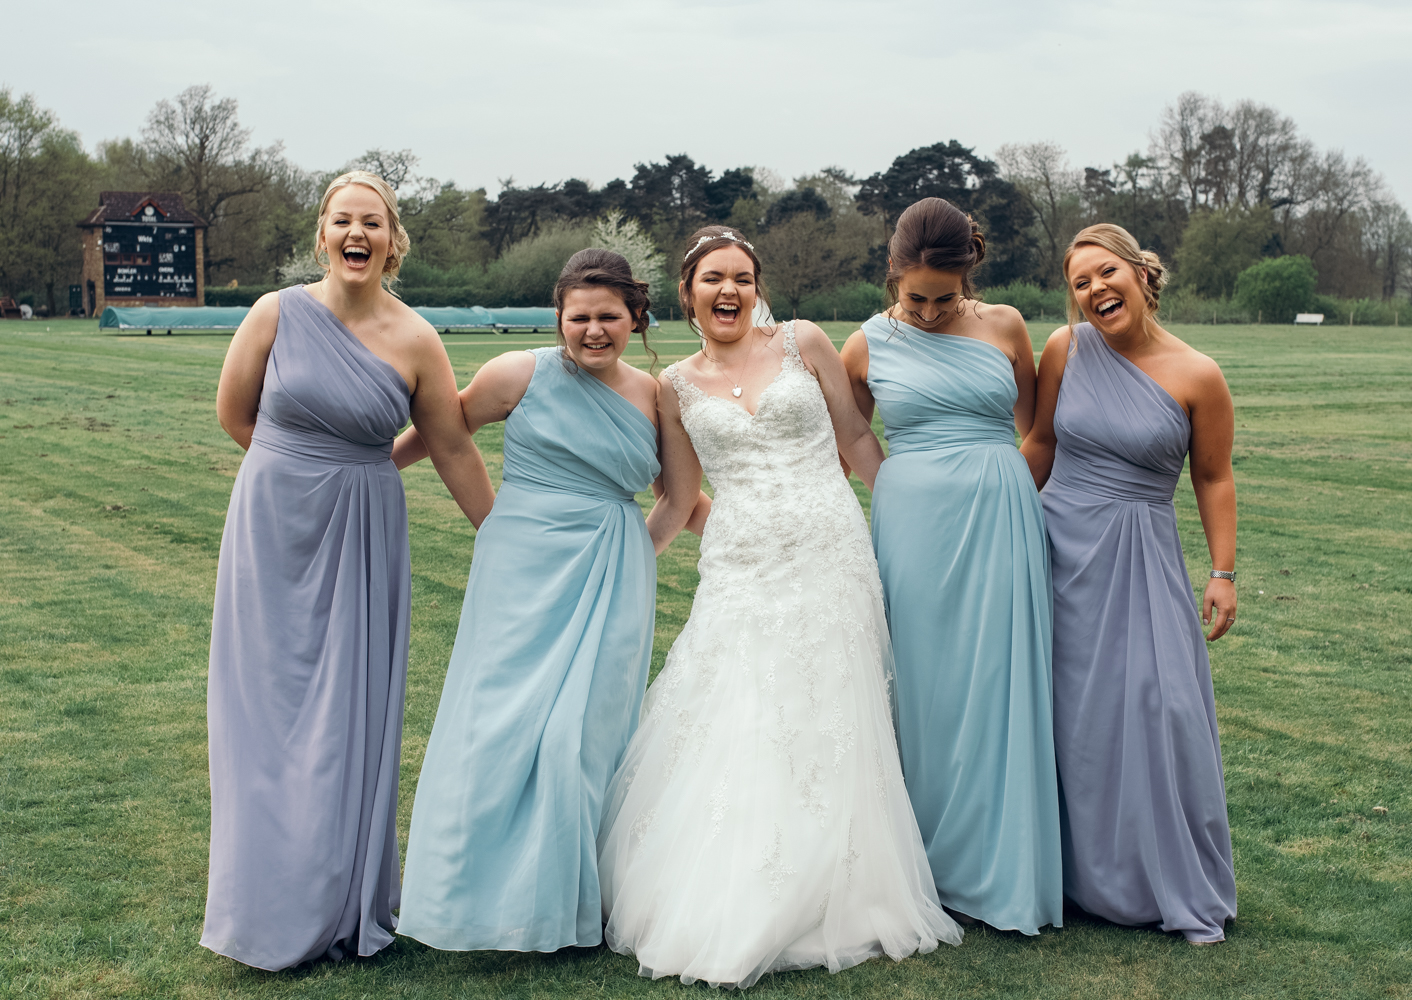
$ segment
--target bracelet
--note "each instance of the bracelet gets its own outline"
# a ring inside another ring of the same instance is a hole
[[[1210,573],[1210,577],[1224,579],[1234,582],[1236,578],[1236,571],[1224,571],[1212,570]]]

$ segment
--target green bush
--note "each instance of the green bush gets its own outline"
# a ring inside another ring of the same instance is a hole
[[[800,317],[816,322],[835,321],[863,322],[882,309],[884,302],[884,290],[878,286],[862,281],[858,281],[807,297],[801,301],[799,313]]]
[[[278,290],[282,286],[272,285],[251,285],[232,288],[205,288],[204,301],[205,306],[220,307],[252,306],[258,298],[269,292]]]
[[[1159,318],[1160,322],[1191,324],[1243,324],[1253,322],[1257,317],[1234,300],[1219,298],[1205,298],[1184,286],[1162,293],[1159,308]]]
[[[1310,258],[1301,255],[1288,255],[1260,261],[1241,272],[1235,283],[1235,299],[1253,318],[1274,323],[1293,323],[1296,313],[1307,311],[1313,298],[1317,282],[1317,272]]]
[[[1048,318],[1062,321],[1066,314],[1066,294],[1064,289],[1043,289],[1030,282],[1014,282],[1007,285],[983,289],[981,299],[989,304],[1005,304],[1016,308],[1026,320],[1035,320]]]
[[[451,288],[480,287],[484,285],[485,268],[468,264],[457,265],[449,268],[441,268],[426,262],[414,253],[404,260],[399,272],[399,285],[414,288],[447,287]]]
[[[1412,322],[1412,304],[1405,299],[1386,301],[1374,299],[1341,299],[1325,295],[1313,295],[1307,311],[1325,314],[1324,325],[1388,326],[1401,325],[1405,322]]]
[[[537,234],[517,242],[488,266],[485,272],[485,294],[488,300],[478,303],[497,306],[517,306],[546,307],[551,304],[553,287],[564,265],[573,254],[592,245],[589,227],[553,224],[545,227]]]
[[[464,286],[404,287],[400,284],[394,287],[396,292],[409,306],[440,307],[468,307],[475,306],[496,307],[505,303],[491,302],[482,283],[481,285]]]
[[[1274,228],[1271,209],[1261,206],[1251,210],[1202,211],[1193,216],[1184,231],[1175,256],[1177,285],[1213,301],[1231,296],[1241,273],[1259,260]]]

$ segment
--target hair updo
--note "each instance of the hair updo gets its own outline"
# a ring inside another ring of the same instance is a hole
[[[984,260],[986,252],[985,237],[973,219],[950,202],[940,198],[927,197],[909,206],[899,217],[888,246],[889,262],[886,277],[886,289],[890,305],[898,302],[900,278],[909,270],[920,267],[961,275],[962,293],[965,298],[975,298],[972,277]]]
[[[575,253],[564,266],[552,292],[552,304],[556,312],[556,332],[559,345],[566,348],[567,342],[562,329],[562,312],[564,300],[568,292],[577,289],[606,288],[619,297],[633,318],[632,331],[641,335],[644,348],[651,359],[654,370],[658,357],[648,344],[646,331],[650,322],[648,284],[635,278],[630,264],[624,256],[614,251],[602,248],[588,248]]]
[[[326,246],[321,243],[324,227],[327,221],[329,203],[335,191],[356,184],[370,188],[380,196],[386,209],[391,237],[388,253],[383,266],[382,279],[387,286],[397,280],[402,262],[410,250],[410,236],[401,224],[396,193],[384,179],[376,174],[362,170],[353,170],[340,175],[330,182],[319,203],[314,255],[315,262],[327,273],[330,268]]]
[[[696,319],[692,299],[693,282],[699,262],[711,252],[729,246],[737,247],[748,256],[752,263],[757,298],[769,305],[769,299],[761,277],[762,265],[754,249],[736,230],[726,226],[714,225],[699,229],[689,237],[680,270],[679,302],[691,329],[700,337],[701,331]]]
[[[1062,266],[1066,289],[1068,319],[1071,326],[1085,319],[1068,278],[1070,260],[1078,247],[1085,245],[1096,245],[1112,253],[1133,267],[1140,278],[1148,313],[1155,316],[1159,307],[1160,292],[1168,280],[1168,271],[1155,252],[1142,250],[1136,240],[1125,228],[1109,223],[1099,223],[1081,230],[1073,239],[1066,250]]]

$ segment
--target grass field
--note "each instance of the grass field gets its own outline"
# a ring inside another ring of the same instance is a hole
[[[216,425],[213,390],[229,336],[99,336],[91,322],[0,322],[0,997],[475,997],[662,996],[706,989],[638,979],[634,961],[597,949],[542,955],[440,953],[402,939],[376,958],[262,974],[200,949],[209,812],[203,703],[211,602],[222,522],[241,453]],[[1412,997],[1412,332],[1402,328],[1176,327],[1174,331],[1221,362],[1237,401],[1236,471],[1240,498],[1240,624],[1212,650],[1238,878],[1240,915],[1223,946],[1199,949],[1154,931],[1120,929],[1071,914],[1064,929],[1033,937],[972,931],[963,946],[897,964],[877,960],[833,977],[818,970],[767,977],[751,994],[764,997]],[[474,536],[428,467],[407,472],[415,600],[400,820],[403,835],[456,624]],[[684,622],[696,581],[694,536],[684,536],[661,558],[655,666]],[[501,350],[550,343],[545,335],[445,337],[461,377]],[[1177,505],[1193,577],[1209,567],[1188,484]],[[679,322],[656,337],[664,362],[695,350]],[[497,426],[477,438],[498,479],[501,439]],[[849,325],[829,325],[840,342]]]

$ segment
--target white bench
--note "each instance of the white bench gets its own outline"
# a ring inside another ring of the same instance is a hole
[[[1300,313],[1295,316],[1294,324],[1322,325],[1325,317],[1324,314],[1308,313]]]

